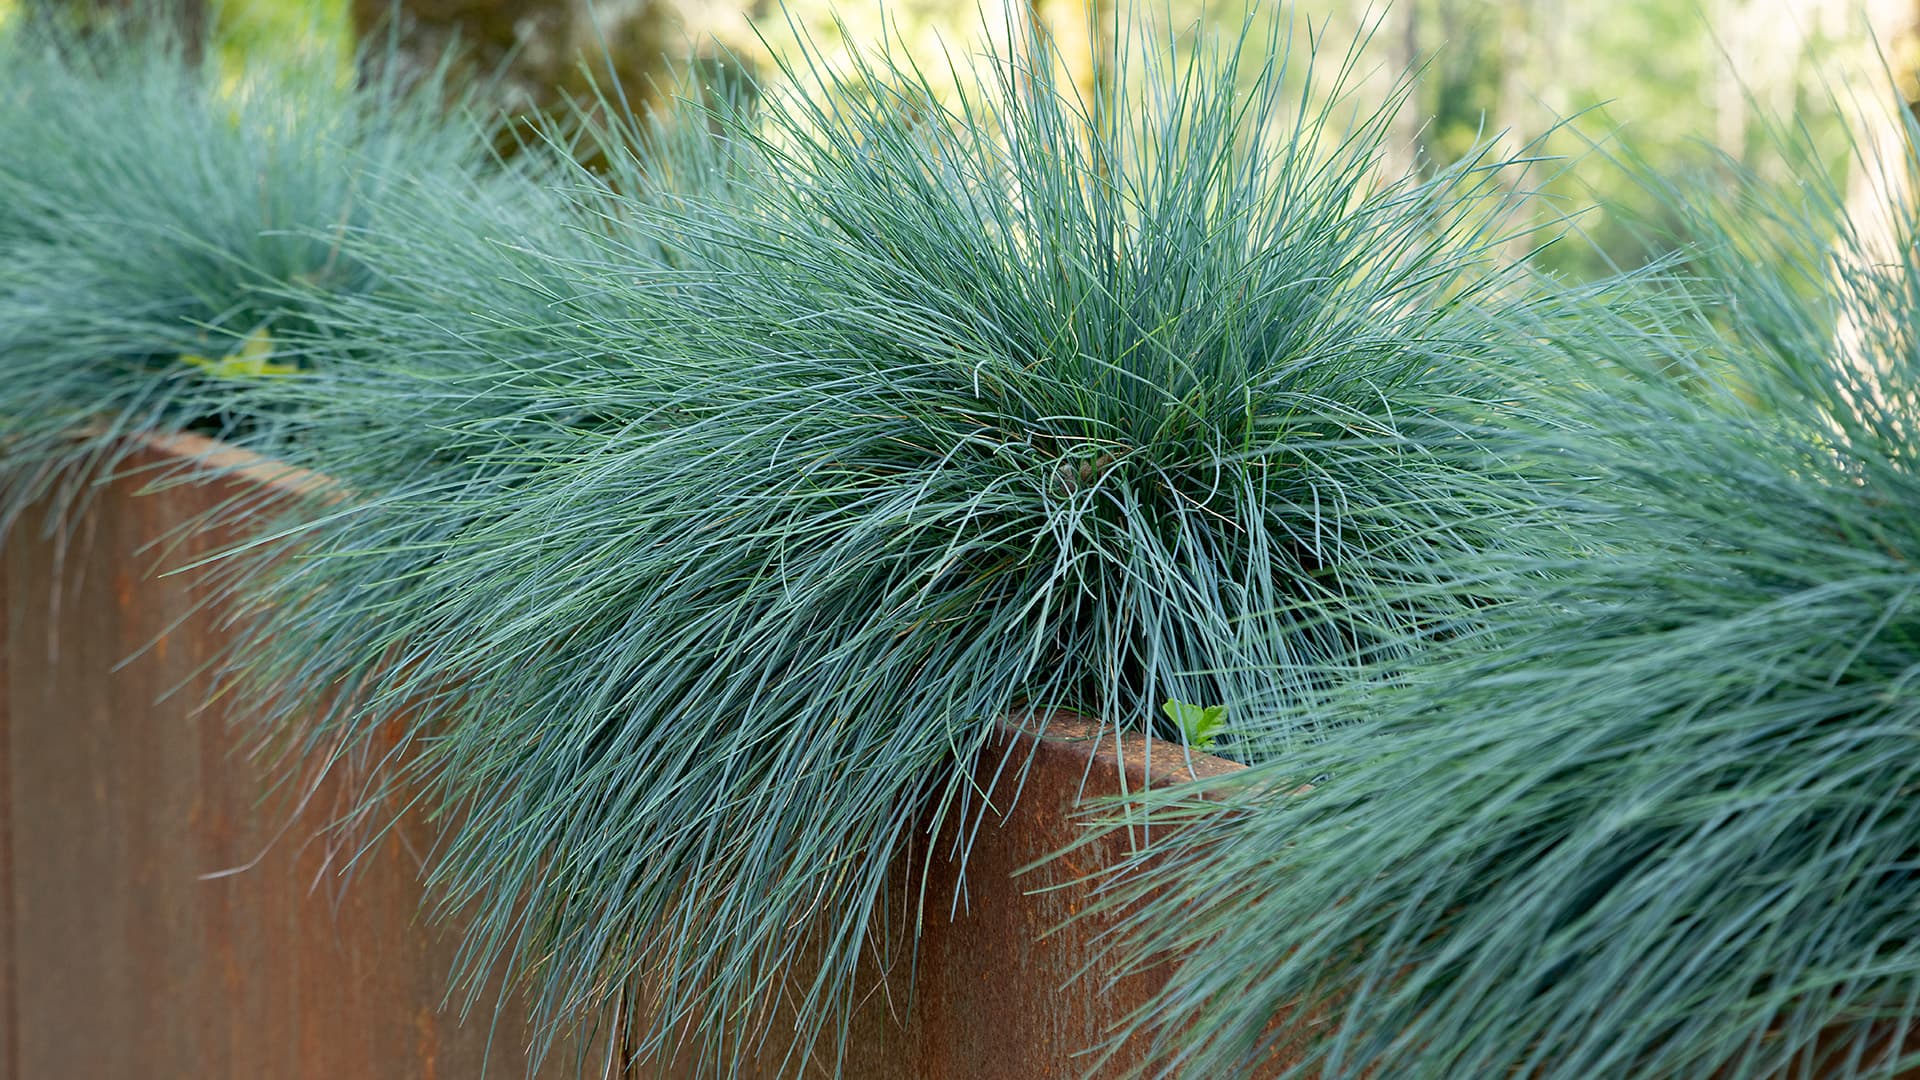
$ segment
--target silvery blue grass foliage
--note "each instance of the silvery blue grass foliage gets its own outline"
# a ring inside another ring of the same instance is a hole
[[[1711,240],[1635,294],[1640,315],[1564,341],[1594,364],[1563,398],[1584,424],[1542,437],[1528,455],[1580,477],[1565,505],[1587,545],[1577,558],[1456,560],[1450,569],[1482,594],[1481,626],[1330,692],[1326,737],[1207,790],[1165,793],[1157,858],[1116,868],[1109,904],[1130,911],[1132,959],[1187,953],[1171,986],[1127,1025],[1168,1049],[1167,1075],[1345,1077],[1892,1077],[1919,1065],[1909,1031],[1920,1012],[1920,510],[1915,210],[1904,193],[1891,205],[1850,200],[1808,168],[1800,185],[1781,192],[1730,165],[1708,185],[1649,182],[1677,223]],[[1880,160],[1856,146],[1865,167],[1911,178],[1913,159]],[[1780,146],[1798,156],[1810,147],[1786,130]]]
[[[1512,524],[1548,516],[1488,447],[1503,417],[1528,413],[1544,303],[1493,266],[1502,207],[1516,196],[1496,161],[1477,157],[1425,184],[1379,178],[1384,120],[1331,88],[1286,81],[1284,41],[1253,38],[1180,57],[1142,45],[1122,51],[1118,97],[1095,108],[1054,78],[1057,56],[1019,29],[946,100],[904,57],[881,53],[842,73],[801,57],[750,106],[713,98],[687,130],[641,123],[607,147],[614,168],[508,198],[436,199],[345,238],[345,251],[382,271],[383,289],[318,299],[311,376],[271,384],[309,434],[286,451],[337,476],[347,501],[286,529],[297,549],[254,580],[260,615],[233,668],[262,702],[262,737],[292,760],[329,762],[360,777],[365,798],[352,820],[377,827],[396,801],[419,804],[447,828],[428,870],[443,910],[468,913],[459,966],[469,988],[503,968],[531,993],[546,1041],[575,1019],[646,998],[623,1019],[632,1051],[681,1043],[717,1074],[748,1061],[836,1064],[864,953],[910,987],[910,958],[890,950],[902,927],[948,916],[953,898],[888,887],[891,855],[980,814],[968,764],[1008,718],[1076,709],[1122,728],[1153,729],[1168,698],[1208,704],[1305,700],[1356,666],[1473,624],[1475,599],[1419,587],[1460,553],[1561,541]],[[1313,718],[1283,709],[1221,741],[1248,756],[1292,744]]]
[[[912,928],[955,902],[888,876],[891,856],[982,821],[968,765],[1004,721],[1073,710],[1164,736],[1203,738],[1255,768],[1203,791],[1162,792],[1117,820],[1150,845],[1112,877],[1123,964],[1188,956],[1168,990],[1117,1033],[1158,1039],[1165,1073],[1187,1075],[1765,1077],[1796,1059],[1845,1078],[1893,1074],[1883,1035],[1919,1012],[1914,673],[1917,669],[1913,211],[1879,235],[1816,176],[1786,196],[1739,172],[1725,198],[1656,183],[1681,233],[1717,237],[1673,265],[1584,292],[1501,268],[1525,163],[1475,157],[1424,183],[1378,175],[1387,117],[1287,66],[1287,42],[1256,36],[1186,51],[1123,34],[1107,99],[1080,100],[1047,44],[1012,26],[986,61],[928,75],[892,52],[837,70],[804,53],[753,94],[690,85],[683,116],[599,131],[599,173],[566,164],[562,136],[500,164],[452,95],[294,72],[235,94],[166,46],[17,34],[0,41],[0,516],[51,493],[56,519],[126,444],[119,436],[196,426],[325,471],[335,483],[221,560],[242,637],[221,672],[296,801],[318,771],[349,776],[341,867],[405,805],[445,828],[428,866],[439,913],[461,912],[464,1006],[500,971],[535,1002],[542,1050],[578,1020],[612,1017],[627,1053],[674,1048],[721,1075],[745,1063],[835,1066],[866,962],[910,990]]]
[[[49,527],[129,447],[124,436],[197,427],[212,434],[264,434],[276,418],[244,401],[261,377],[298,369],[289,336],[310,331],[311,297],[364,290],[375,274],[341,248],[345,233],[369,225],[388,176],[438,177],[448,183],[477,170],[486,142],[442,109],[459,104],[433,86],[414,91],[383,81],[356,88],[329,65],[285,67],[238,81],[187,61],[182,43],[154,33],[102,27],[82,38],[24,16],[0,38],[0,366],[1,526],[49,494]]]

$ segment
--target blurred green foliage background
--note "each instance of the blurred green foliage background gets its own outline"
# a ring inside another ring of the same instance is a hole
[[[462,66],[494,80],[495,93],[513,113],[558,112],[612,74],[628,99],[657,107],[688,84],[706,91],[743,66],[761,80],[804,47],[832,60],[891,41],[937,74],[949,62],[966,63],[982,39],[1030,21],[1046,27],[1081,64],[1069,74],[1092,99],[1105,59],[1141,31],[1173,29],[1184,44],[1209,27],[1233,29],[1245,20],[1289,19],[1294,33],[1293,78],[1329,81],[1361,41],[1350,76],[1358,107],[1379,107],[1406,73],[1412,88],[1395,113],[1388,173],[1441,168],[1487,140],[1537,147],[1543,160],[1526,182],[1554,196],[1545,205],[1572,216],[1538,235],[1566,235],[1538,258],[1542,266],[1582,278],[1641,263],[1685,240],[1658,218],[1658,202],[1612,164],[1622,141],[1657,174],[1680,179],[1729,159],[1765,170],[1778,154],[1761,155],[1767,122],[1797,125],[1836,182],[1847,183],[1852,168],[1841,124],[1872,128],[1917,96],[1911,75],[1920,0],[1536,0],[1306,0],[1293,4],[1172,0],[1136,5],[1110,0],[762,0],[225,0],[83,0],[94,11],[157,13],[196,28],[216,22],[222,62],[238,76],[251,65],[320,60],[349,68],[356,34],[397,42],[403,62],[430,67],[454,45]],[[35,7],[74,9],[76,0],[0,0],[0,22]],[[1889,72],[1899,81],[1900,99],[1887,90]]]

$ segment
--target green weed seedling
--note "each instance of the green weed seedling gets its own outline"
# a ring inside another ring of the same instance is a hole
[[[1198,706],[1169,698],[1162,706],[1162,711],[1179,729],[1184,743],[1195,750],[1211,752],[1217,744],[1218,737],[1225,732],[1226,705]]]

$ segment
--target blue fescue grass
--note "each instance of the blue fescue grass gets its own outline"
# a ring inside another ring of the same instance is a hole
[[[1728,164],[1716,190],[1647,179],[1669,212],[1704,243],[1658,286],[1645,283],[1637,323],[1598,321],[1568,345],[1592,370],[1565,398],[1586,423],[1541,440],[1532,455],[1587,481],[1569,488],[1565,508],[1592,545],[1579,559],[1461,560],[1452,569],[1486,598],[1480,629],[1336,689],[1321,707],[1348,724],[1207,791],[1168,794],[1160,861],[1117,867],[1112,903],[1129,906],[1136,959],[1189,949],[1171,986],[1127,1027],[1156,1032],[1181,1075],[1651,1077],[1895,1076],[1919,1063],[1906,1033],[1920,1014],[1920,696],[1920,515],[1913,409],[1920,371],[1913,207],[1852,203],[1814,172],[1783,192]],[[1911,175],[1911,158],[1874,162],[1868,164]]]
[[[127,446],[124,436],[196,427],[214,434],[261,434],[276,418],[244,403],[251,385],[300,367],[286,341],[311,329],[312,298],[368,289],[375,272],[341,248],[346,231],[367,227],[390,176],[453,182],[483,165],[484,141],[442,110],[459,108],[438,87],[348,86],[336,65],[287,66],[234,83],[212,65],[195,65],[178,39],[106,27],[81,38],[24,18],[0,38],[0,318],[0,440],[6,455],[0,478],[0,526],[50,494],[50,525]]]
[[[640,1050],[691,1038],[716,1073],[753,1058],[834,1065],[860,959],[894,920],[946,919],[950,897],[887,897],[889,856],[977,810],[968,765],[1005,717],[1069,709],[1150,731],[1168,699],[1232,705],[1301,696],[1472,615],[1473,597],[1412,590],[1457,553],[1560,541],[1513,527],[1534,504],[1482,443],[1551,356],[1494,314],[1545,304],[1493,270],[1501,161],[1474,160],[1425,185],[1377,178],[1380,120],[1330,88],[1283,89],[1279,41],[1258,39],[1182,62],[1131,51],[1139,94],[1094,111],[1054,83],[1046,41],[1000,57],[947,103],[907,61],[882,55],[838,76],[800,60],[756,112],[715,104],[695,135],[647,134],[641,157],[610,149],[614,172],[546,188],[564,207],[442,206],[347,247],[386,268],[391,290],[326,305],[308,417],[338,416],[298,449],[366,497],[314,526],[268,584],[240,671],[269,703],[268,737],[363,768],[370,801],[410,785],[448,831],[429,871],[442,904],[472,914],[460,962],[469,981],[502,966],[523,978],[548,1035],[645,983],[654,1015],[628,1018]],[[1297,742],[1305,720],[1231,727],[1224,744],[1250,756]],[[371,748],[397,722],[407,766]],[[763,1004],[779,994],[796,1010],[777,1023]]]
[[[347,87],[319,68],[233,89],[168,45],[107,35],[80,42],[10,25],[0,45],[0,526],[48,494],[56,522],[136,433],[205,429],[326,472],[334,482],[218,562],[241,635],[221,674],[285,779],[346,773],[358,798],[337,825],[358,846],[409,805],[446,830],[427,867],[439,913],[461,912],[463,1004],[498,970],[533,999],[541,1052],[572,1023],[615,1015],[629,1051],[690,1050],[706,1073],[838,1063],[864,955],[909,980],[894,929],[947,915],[955,898],[889,890],[891,856],[982,820],[970,763],[1004,720],[1069,710],[1225,751],[1256,767],[1207,789],[1150,796],[1146,849],[1113,874],[1132,961],[1188,955],[1169,989],[1125,1028],[1158,1038],[1168,1075],[1266,1075],[1283,1049],[1304,1076],[1761,1077],[1820,1052],[1838,1077],[1891,1075],[1874,1037],[1919,1012],[1912,679],[1920,664],[1912,210],[1877,239],[1819,179],[1783,196],[1744,174],[1724,200],[1659,189],[1686,233],[1719,238],[1667,267],[1580,293],[1501,265],[1520,163],[1477,156],[1424,183],[1378,175],[1387,117],[1351,100],[1352,55],[1331,86],[1288,74],[1286,41],[1257,35],[1176,55],[1152,35],[1119,39],[1109,99],[1081,100],[1048,43],[1008,26],[1002,51],[932,74],[885,50],[837,72],[805,50],[738,101],[697,87],[681,118],[600,130],[591,172],[536,146],[507,166],[484,160],[485,125],[445,116],[440,88]]]
[[[1056,84],[1046,41],[995,56],[955,99],[895,55],[835,75],[802,58],[752,110],[717,101],[685,131],[636,127],[642,154],[607,147],[612,168],[506,201],[424,200],[416,218],[347,234],[346,250],[383,268],[387,289],[322,302],[312,378],[277,384],[316,433],[297,447],[359,496],[303,530],[299,554],[271,573],[237,671],[259,692],[268,739],[363,771],[365,820],[383,820],[380,799],[407,790],[449,830],[429,869],[441,905],[472,914],[460,959],[468,982],[503,966],[530,988],[547,1037],[643,984],[655,1012],[627,1019],[640,1050],[690,1038],[715,1073],[747,1060],[835,1063],[860,959],[897,919],[945,918],[951,897],[888,896],[889,856],[979,809],[967,765],[1006,717],[1074,709],[1138,731],[1159,725],[1166,699],[1230,706],[1316,692],[1357,666],[1472,618],[1473,598],[1412,589],[1455,553],[1559,541],[1508,526],[1535,505],[1481,442],[1507,415],[1527,412],[1536,337],[1503,330],[1544,302],[1493,269],[1500,163],[1479,158],[1427,184],[1381,180],[1375,157],[1384,122],[1331,88],[1283,89],[1280,41],[1255,38],[1184,61],[1132,50],[1126,96],[1096,111]],[[1295,742],[1308,716],[1230,727],[1221,744],[1251,755]],[[404,753],[376,750],[397,729]]]

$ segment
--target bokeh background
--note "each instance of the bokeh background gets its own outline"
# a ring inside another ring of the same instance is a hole
[[[1151,0],[642,0],[0,0],[0,21],[37,9],[76,19],[133,16],[169,21],[193,38],[210,32],[232,77],[275,64],[322,61],[351,72],[355,55],[387,54],[424,68],[446,61],[488,81],[492,93],[516,116],[561,115],[575,101],[618,84],[621,97],[641,108],[669,108],[685,91],[778,78],[780,63],[808,50],[831,63],[858,49],[899,48],[934,70],[968,62],[982,41],[1023,20],[1044,26],[1077,62],[1071,76],[1093,100],[1120,39],[1144,29],[1188,45],[1212,31],[1279,19],[1291,31],[1290,78],[1331,83],[1344,69],[1359,107],[1394,109],[1387,171],[1432,173],[1490,142],[1506,153],[1532,147],[1542,159],[1522,182],[1552,195],[1529,210],[1553,219],[1527,245],[1557,237],[1535,260],[1550,271],[1583,278],[1643,263],[1685,245],[1674,224],[1659,220],[1661,201],[1617,165],[1630,152],[1654,174],[1685,181],[1734,164],[1787,178],[1776,127],[1783,127],[1836,181],[1871,202],[1876,144],[1901,138],[1900,113],[1920,99],[1920,0],[1306,0],[1294,4]]]

